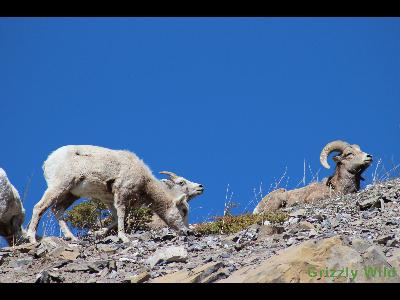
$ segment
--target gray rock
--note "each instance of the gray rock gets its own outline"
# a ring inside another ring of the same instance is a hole
[[[300,219],[297,217],[293,217],[288,220],[288,224],[290,225],[294,224],[299,223]]]
[[[85,272],[91,270],[87,263],[74,263],[70,264],[65,268],[63,270],[67,272]]]
[[[288,245],[289,246],[293,245],[296,241],[296,239],[292,237],[290,238],[286,241],[287,246]]]
[[[145,271],[137,275],[131,276],[129,278],[129,282],[134,283],[142,283],[147,281],[151,278],[151,274],[149,272]]]
[[[109,244],[111,245],[107,244],[98,244],[96,247],[98,251],[109,253],[115,253],[119,247],[118,247],[115,245]]]
[[[365,200],[360,202],[361,203],[357,203],[360,209],[363,210],[373,207],[380,207],[380,198],[378,197],[370,197]]]
[[[391,267],[389,263],[387,261],[386,256],[382,250],[382,249],[377,246],[373,245],[375,246],[370,246],[365,252],[363,255],[365,265],[369,267],[373,267],[378,268],[380,269],[384,267],[389,268]]]
[[[381,235],[376,238],[375,241],[376,242],[379,244],[381,244],[385,245],[386,243],[394,238],[394,234],[388,234],[386,235]]]
[[[67,243],[63,240],[59,238],[55,237],[44,237],[40,242],[39,246],[36,251],[35,255],[38,257],[42,257],[47,254],[49,254],[53,252],[60,252],[67,248],[69,248]]]
[[[120,243],[120,241],[118,237],[119,236],[112,235],[107,237],[106,237],[101,240],[100,243],[107,244],[113,243],[115,244]]]
[[[305,216],[306,212],[306,210],[304,209],[300,209],[296,210],[290,213],[289,216],[292,217],[298,217],[296,218],[300,217]]]
[[[185,264],[187,265],[185,267],[189,270],[191,270],[197,267],[197,264],[192,262],[192,263]]]
[[[226,259],[230,257],[232,255],[228,253],[223,253],[219,255],[221,256],[220,257],[224,259]]]
[[[33,258],[31,257],[25,257],[27,258],[23,258],[10,261],[10,264],[9,262],[8,267],[14,268],[21,267],[28,265],[29,265],[33,262]]]
[[[339,222],[337,218],[330,218],[329,220],[332,227],[333,228],[335,228],[339,226]]]
[[[364,253],[368,248],[372,246],[372,244],[366,240],[358,238],[354,238],[351,242],[351,247],[357,251],[357,252]]]
[[[167,262],[165,263],[174,262],[184,262],[188,259],[188,254],[186,250],[183,246],[169,246],[171,247],[166,247],[159,250],[154,253],[151,257],[147,259],[147,262],[151,267],[152,268],[156,265],[161,262]]]
[[[309,237],[311,238],[316,236],[317,234],[317,232],[313,229],[311,229],[308,233]]]
[[[307,218],[307,222],[308,221],[312,223],[319,223],[323,222],[324,218],[324,216],[320,214],[316,214],[311,217]]]
[[[398,238],[387,241],[386,246],[389,247],[399,247],[400,245],[400,243],[398,239],[396,239]]]
[[[207,263],[213,261],[213,257],[210,255],[211,256],[206,256],[208,257],[204,258],[203,263]]]
[[[54,282],[59,283],[64,281],[66,279],[61,275],[45,270],[43,271],[37,275],[35,283],[49,283]]]
[[[389,225],[396,226],[400,224],[400,220],[394,219],[390,219],[392,220],[388,220],[385,224],[385,225]]]

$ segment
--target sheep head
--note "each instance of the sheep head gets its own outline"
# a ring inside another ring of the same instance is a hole
[[[336,140],[327,144],[321,152],[320,157],[320,162],[325,168],[329,169],[330,167],[327,161],[327,156],[332,152],[337,151],[340,153],[333,157],[334,162],[339,166],[343,166],[349,173],[356,174],[361,174],[372,162],[372,156],[369,154],[362,151],[359,146],[355,144],[351,145],[348,143],[340,140]]]
[[[191,200],[192,199],[196,196],[200,195],[204,192],[204,188],[203,185],[198,183],[192,182],[183,177],[179,176],[172,172],[166,171],[161,171],[160,174],[168,175],[168,179],[164,179],[160,180],[171,190],[174,190],[183,194],[187,195],[187,201]]]
[[[21,215],[17,215],[12,217],[8,222],[4,223],[0,223],[0,236],[4,237],[7,241],[8,244],[11,245],[15,244],[17,245],[22,243],[26,241],[25,236],[26,238],[26,234],[22,227],[22,224],[24,220],[25,214]]]

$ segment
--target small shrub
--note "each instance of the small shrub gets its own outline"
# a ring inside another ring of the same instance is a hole
[[[218,234],[230,234],[238,232],[247,228],[254,224],[262,225],[266,221],[276,224],[278,223],[282,223],[288,219],[288,214],[280,212],[275,212],[271,213],[261,214],[256,215],[250,214],[244,214],[236,216],[229,215],[214,217],[214,221],[206,223],[202,223],[195,226],[194,231],[198,233],[203,235]]]
[[[66,221],[68,221],[72,227],[80,231],[86,232],[88,230],[95,231],[103,227],[105,227],[111,224],[113,220],[110,212],[104,203],[94,200],[88,200],[75,206],[70,210],[66,212]],[[141,230],[148,229],[148,224],[151,222],[153,214],[150,208],[144,207],[135,208],[128,205],[125,220],[125,230],[129,232],[137,230]]]
[[[152,220],[153,213],[151,209],[147,207],[140,207],[138,208],[130,208],[125,221],[126,231],[129,232],[137,230],[143,230],[150,229],[148,225]]]
[[[96,230],[103,226],[103,221],[109,214],[105,205],[99,201],[86,201],[74,206],[71,210],[66,212],[65,220],[69,222],[71,226],[79,230]]]

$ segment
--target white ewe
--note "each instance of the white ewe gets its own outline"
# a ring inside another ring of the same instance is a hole
[[[187,205],[187,195],[181,195],[177,197],[175,193],[154,177],[147,165],[132,152],[121,150],[113,150],[101,147],[86,145],[77,146],[70,145],[59,148],[50,155],[43,165],[44,174],[48,187],[41,200],[35,205],[27,233],[30,242],[36,242],[35,236],[38,224],[43,213],[51,206],[56,217],[66,238],[75,239],[64,219],[65,208],[81,197],[100,200],[109,206],[114,205],[118,227],[118,237],[125,242],[129,240],[125,233],[124,220],[126,207],[130,201],[134,201],[151,204],[152,209],[170,226],[181,234],[188,234],[189,228],[185,224],[181,206]]]

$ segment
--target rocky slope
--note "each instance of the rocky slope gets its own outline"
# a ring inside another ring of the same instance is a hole
[[[114,235],[97,241],[89,237],[82,238],[75,244],[56,237],[46,237],[36,245],[26,244],[21,246],[0,248],[0,282],[156,282],[400,282],[400,179],[395,179],[368,187],[359,193],[322,201],[312,205],[299,205],[286,210],[290,215],[289,221],[279,225],[274,224],[254,225],[236,234],[228,235],[180,237],[168,229],[155,230],[131,234],[129,243],[121,244]]]

